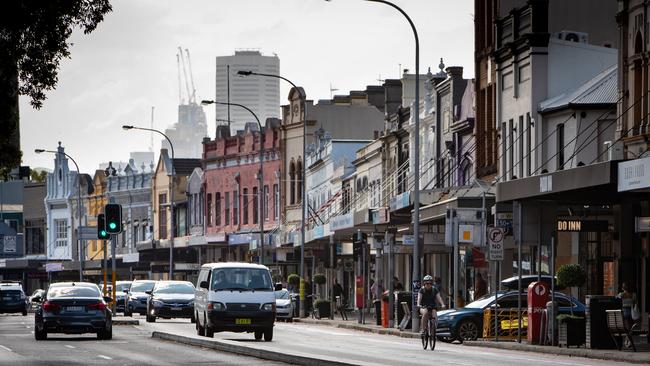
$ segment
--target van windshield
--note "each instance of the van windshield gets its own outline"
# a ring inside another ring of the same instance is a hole
[[[213,270],[212,277],[212,290],[217,291],[225,290],[264,291],[273,291],[272,281],[269,271],[265,269],[253,268],[218,268]]]

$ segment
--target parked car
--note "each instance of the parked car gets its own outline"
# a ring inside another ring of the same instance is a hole
[[[287,289],[275,290],[276,312],[276,319],[282,319],[286,321],[293,321],[293,302],[290,295],[291,295]]]
[[[141,315],[146,315],[148,298],[150,298],[146,291],[151,291],[157,281],[153,280],[134,280],[132,283],[126,297],[127,304],[124,313],[125,316],[132,316],[133,313],[138,313]]]
[[[50,285],[44,297],[34,299],[42,303],[35,313],[35,325],[34,332],[36,340],[46,340],[49,333],[81,334],[86,333],[96,333],[98,339],[112,339],[112,313],[107,304],[109,297],[103,297],[96,284],[87,282],[63,282]]]
[[[467,340],[475,340],[482,336],[484,310],[494,306],[495,295],[494,293],[484,296],[477,300],[468,304],[463,308],[438,311],[438,324],[436,332],[438,339],[442,341]],[[558,304],[558,314],[571,313],[571,305],[575,315],[584,316],[586,306],[576,299],[568,296],[562,293],[556,292],[555,297]],[[517,309],[518,303],[518,291],[500,291],[498,297],[498,307],[502,309],[511,308]],[[527,309],[527,294],[522,292],[520,295],[522,309]]]
[[[116,304],[115,311],[118,312],[125,312],[127,301],[127,296],[132,283],[132,281],[116,281],[116,287],[115,300]],[[112,297],[112,292],[108,295]]]
[[[0,313],[23,313],[21,314],[26,317],[29,306],[28,300],[24,292],[21,284],[17,282],[2,282],[0,285]]]
[[[146,322],[154,322],[159,317],[167,319],[172,318],[190,318],[193,324],[195,320],[194,315],[194,299],[195,287],[191,282],[185,281],[158,281],[152,290],[147,292],[150,294],[147,305]]]
[[[254,333],[255,339],[260,340],[263,336],[265,341],[271,341],[273,337],[273,330],[276,313],[276,302],[274,290],[282,290],[281,285],[274,287],[269,270],[266,266],[248,263],[213,263],[203,265],[199,274],[194,302],[197,334],[208,337],[213,337],[214,332],[228,331]]]

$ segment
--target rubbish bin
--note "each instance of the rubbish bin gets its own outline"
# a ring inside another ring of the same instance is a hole
[[[553,302],[549,300],[546,304],[546,330],[547,338],[552,345],[557,344],[558,325],[556,320],[557,300],[555,303],[555,307],[553,307]]]
[[[616,346],[608,331],[606,310],[610,310],[621,309],[621,300],[613,296],[595,295],[587,295],[586,298],[586,348],[609,349],[614,349]]]
[[[381,300],[373,300],[373,303],[375,311],[376,321],[376,325],[382,325],[382,319],[381,304]]]
[[[385,291],[383,294],[381,304],[381,310],[380,314],[381,318],[381,326],[384,328],[388,328],[389,324],[389,301],[388,294],[389,296],[389,291]]]
[[[404,302],[408,303],[410,309],[412,306],[412,292],[408,291],[401,291],[395,293],[396,300],[394,302],[395,312],[396,328],[400,324],[405,315],[401,303]],[[411,328],[410,321],[406,326],[406,328]]]

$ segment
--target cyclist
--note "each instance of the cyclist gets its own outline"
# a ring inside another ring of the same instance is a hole
[[[440,309],[444,309],[445,305],[437,288],[433,286],[433,279],[431,275],[426,275],[423,279],[424,286],[420,289],[418,294],[417,305],[420,309],[420,314],[422,315],[421,328],[423,337],[426,333],[429,317],[430,316],[435,320],[437,318],[436,311],[438,303]],[[432,308],[430,315],[429,313],[428,308]]]

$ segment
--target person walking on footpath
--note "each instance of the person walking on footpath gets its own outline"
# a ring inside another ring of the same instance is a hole
[[[617,295],[621,299],[622,305],[622,313],[626,328],[629,330],[637,319],[639,318],[639,312],[638,308],[636,304],[636,294],[630,291],[628,286],[626,282],[623,282],[621,286],[622,292]]]
[[[404,289],[403,285],[402,284],[399,280],[397,276],[394,276],[393,283],[394,281],[394,291],[403,291]]]

